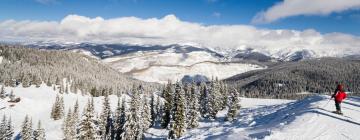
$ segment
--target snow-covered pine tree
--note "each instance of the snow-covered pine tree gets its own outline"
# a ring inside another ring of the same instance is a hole
[[[5,88],[4,90],[5,85],[2,85],[1,89],[0,90],[0,98],[2,98],[2,99],[6,97]]]
[[[177,82],[175,86],[175,92],[174,96],[175,96],[174,100],[174,104],[173,113],[174,114],[172,119],[173,119],[169,133],[169,138],[179,138],[185,133],[186,129],[186,106],[185,108],[186,103],[185,98],[185,94],[183,89],[181,83]]]
[[[5,138],[5,134],[7,122],[6,117],[4,114],[1,122],[0,125],[0,140],[4,139]]]
[[[149,125],[154,126],[155,124],[157,119],[158,109],[157,101],[155,101],[155,95],[153,94],[151,94],[151,102],[150,100],[151,104],[150,102],[151,114],[151,124]]]
[[[63,128],[64,139],[69,140],[75,139],[76,133],[76,129],[75,127],[76,123],[74,123],[73,113],[71,109],[72,108],[69,108],[68,113],[66,117],[65,119],[64,117]]]
[[[52,78],[48,77],[46,83],[47,86],[50,87],[52,86],[51,79]]]
[[[188,128],[194,128],[198,127],[199,123],[199,121],[198,123],[200,115],[199,108],[199,104],[198,100],[199,90],[197,88],[195,83],[192,83],[190,91],[190,96],[191,94],[190,100],[189,111],[187,116],[188,124]]]
[[[34,131],[33,136],[34,137],[33,140],[45,140],[46,139],[45,136],[45,130],[43,127],[42,129],[41,122],[39,119],[38,125],[36,130]]]
[[[30,80],[27,74],[24,74],[21,80],[23,88],[24,87],[25,88],[30,87]]]
[[[121,139],[125,139],[125,140],[129,139],[134,140],[139,140],[143,139],[143,122],[141,112],[142,105],[141,107],[140,102],[140,98],[139,91],[137,88],[133,87],[132,92],[132,98],[130,104],[130,109],[126,114],[126,121],[123,127],[124,133],[121,134]]]
[[[93,98],[90,102],[90,100],[88,100],[87,106],[86,106],[81,119],[78,125],[77,132],[77,139],[90,140],[100,139],[100,137],[98,133],[99,130],[97,125],[98,121],[96,119],[94,115],[94,111]]]
[[[225,109],[227,107],[229,92],[228,94],[228,89],[227,84],[221,81],[220,82],[220,90],[222,97],[221,95],[222,99],[221,110]]]
[[[202,117],[207,118],[209,117],[209,91],[207,87],[206,83],[202,82],[200,86],[201,89],[200,94],[200,107],[201,105],[200,110],[200,112]]]
[[[151,127],[152,121],[152,117],[151,110],[148,100],[148,98],[145,94],[143,97],[143,112],[142,110],[143,125],[144,131]]]
[[[161,97],[157,95],[156,104],[155,103],[156,107],[155,105],[156,111],[155,109],[156,112],[155,123],[159,121],[160,120],[161,120],[162,109],[161,98],[160,100]]]
[[[61,81],[59,77],[57,75],[55,83],[56,85],[60,85]]]
[[[225,119],[227,121],[232,121],[237,118],[236,117],[241,106],[240,105],[239,93],[238,93],[236,89],[232,89],[230,93],[231,97],[230,95],[229,103],[230,101],[229,106],[229,107],[227,115]]]
[[[51,116],[52,119],[57,120],[61,119],[64,115],[64,104],[63,97],[61,97],[58,95],[57,94],[55,101],[55,102],[52,107]]]
[[[73,124],[77,124],[79,120],[79,107],[78,100],[76,100],[73,111],[72,116],[72,121],[75,123]]]
[[[32,79],[33,77],[32,82],[32,84],[36,85],[37,88],[40,87],[41,83],[42,85],[42,80],[40,76],[36,75],[33,75]]]
[[[106,137],[109,135],[111,126],[112,124],[110,104],[109,99],[107,94],[105,94],[103,104],[102,110],[100,116],[99,122],[100,134],[101,138],[105,140],[106,139],[110,139]]]
[[[10,116],[7,122],[7,125],[6,126],[4,136],[6,137],[2,140],[11,140],[13,136],[14,132],[14,128],[12,124],[12,120]]]
[[[63,82],[61,82],[59,88],[59,93],[62,94],[64,93],[64,87]]]
[[[220,105],[220,104],[222,100],[219,100],[220,92],[219,93],[219,88],[218,84],[216,80],[212,80],[210,83],[209,93],[207,105],[208,107],[209,118],[211,119],[215,119],[218,111],[219,111]]]
[[[126,104],[125,99],[121,99],[121,101],[120,100],[120,96],[118,102],[118,103],[115,114],[113,135],[114,139],[118,140],[121,139],[121,136],[124,131],[123,128],[124,130],[124,125],[126,121]],[[121,102],[121,104],[119,103]]]
[[[172,93],[173,95],[172,85],[170,81],[169,81],[166,86],[163,90],[162,95],[165,101],[164,100],[164,105],[162,113],[164,114],[162,114],[161,127],[163,128],[167,128],[168,125],[171,119],[171,114],[172,116],[171,112],[173,105],[173,97]]]
[[[21,135],[21,139],[26,140],[32,140],[33,138],[33,132],[31,118],[30,120],[27,114],[25,117],[25,119],[22,126],[20,134]]]

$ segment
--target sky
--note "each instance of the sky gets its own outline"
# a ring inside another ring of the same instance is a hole
[[[206,25],[220,25],[248,24],[259,28],[280,29],[292,29],[297,30],[314,29],[322,33],[338,32],[356,35],[360,35],[360,0],[334,0],[343,3],[350,3],[347,5],[334,3],[328,6],[329,12],[324,12],[327,6],[321,3],[316,6],[316,1],[324,2],[326,0],[232,0],[0,0],[0,21],[12,19],[17,20],[58,21],[71,14],[74,14],[93,18],[98,16],[106,19],[110,18],[125,17],[132,16],[142,18],[161,18],[167,15],[172,14],[184,21],[200,23]],[[273,17],[263,17],[256,19],[257,16],[264,12],[268,11],[268,15],[271,15],[271,9],[279,13],[289,13],[293,12],[294,14],[277,19]],[[302,3],[300,2],[298,7],[285,6],[292,3],[285,1],[305,1]],[[304,9],[304,13],[294,10],[290,10],[299,8]],[[313,13],[308,7],[314,7]],[[276,6],[281,7],[276,10]],[[341,5],[337,7],[332,5]]]
[[[0,41],[16,41],[20,42],[33,41],[85,42],[163,45],[174,44],[190,44],[204,47],[238,49],[255,48],[259,50],[265,50],[270,53],[287,50],[299,50],[308,49],[316,51],[320,54],[328,54],[329,49],[349,54],[360,51],[360,0],[0,0]]]

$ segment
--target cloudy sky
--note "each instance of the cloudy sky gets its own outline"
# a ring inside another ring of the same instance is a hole
[[[0,41],[29,41],[48,40],[90,42],[130,43],[159,44],[190,43],[213,47],[231,47],[256,46],[260,48],[276,47],[280,50],[287,47],[307,48],[318,47],[340,47],[351,52],[352,48],[360,46],[360,0],[0,0],[0,37]]]
[[[11,19],[18,20],[35,20],[42,21],[44,20],[59,21],[68,15],[74,14],[93,18],[98,16],[106,19],[113,18],[133,16],[140,18],[161,18],[170,14],[176,15],[180,19],[186,21],[200,23],[205,25],[222,24],[248,24],[263,28],[276,29],[293,29],[297,30],[314,29],[322,33],[337,32],[359,35],[360,13],[360,0],[0,0],[0,21]]]

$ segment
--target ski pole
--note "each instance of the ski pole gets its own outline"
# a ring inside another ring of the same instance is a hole
[[[331,97],[328,101],[322,108],[325,108],[332,99]]]

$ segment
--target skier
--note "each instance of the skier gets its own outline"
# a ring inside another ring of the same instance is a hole
[[[341,84],[339,84],[336,89],[334,93],[331,98],[331,99],[333,98],[335,99],[335,103],[336,111],[333,113],[341,114],[342,116],[341,107],[340,105],[341,103],[346,97],[347,96],[345,92],[344,93],[343,85]]]

